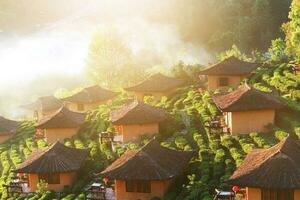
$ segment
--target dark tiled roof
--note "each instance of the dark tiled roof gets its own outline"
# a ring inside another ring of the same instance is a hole
[[[130,150],[126,152],[118,159],[102,172],[100,174],[101,177],[107,177],[112,179],[127,180],[165,180],[173,178],[181,174],[188,165],[188,163],[193,156],[193,152],[188,152],[172,150],[161,146],[157,141],[153,140],[143,147],[137,150]]]
[[[21,173],[58,173],[75,171],[79,170],[82,164],[88,155],[88,151],[83,149],[79,149],[67,147],[59,142],[57,142],[47,148],[43,149],[39,149],[32,153],[24,162],[19,165],[15,171]]]
[[[201,71],[200,74],[201,75],[245,75],[249,74],[259,67],[261,65],[257,63],[252,63],[243,61],[233,56],[232,56],[208,68]]]
[[[96,85],[96,86],[89,87],[85,88],[81,91],[69,97],[62,99],[64,101],[80,103],[95,103],[108,100],[111,99],[117,95],[116,93],[102,88],[101,87]]]
[[[19,123],[16,121],[10,120],[0,116],[0,135],[3,134],[11,133],[15,133],[19,126]]]
[[[214,95],[213,100],[219,109],[224,112],[245,111],[251,110],[272,109],[279,109],[283,108],[283,106],[281,102],[274,96],[272,94],[263,92],[255,89],[254,88],[247,85],[245,85],[228,94],[215,96]]]
[[[252,151],[246,158],[242,164],[234,173],[229,179],[228,183],[245,187],[254,187],[276,189],[300,189],[300,146],[299,141],[297,141],[290,136],[276,145],[268,149],[257,149]]]
[[[84,123],[85,119],[85,114],[71,111],[64,107],[62,107],[55,113],[45,117],[38,122],[36,126],[36,128],[42,128],[40,129],[49,128],[75,128],[79,127]]]
[[[63,106],[63,104],[60,100],[53,96],[44,96],[39,98],[34,102],[30,104],[24,105],[21,107],[23,108],[31,110],[51,110],[58,109]]]
[[[112,123],[116,125],[135,124],[157,123],[162,121],[165,120],[165,114],[164,110],[161,109],[144,103],[139,101],[134,101],[134,102],[122,108],[111,111],[110,117],[111,116]]]
[[[171,78],[173,77],[168,77],[159,73],[151,76],[146,80],[132,87],[125,88],[125,90],[129,91],[144,92],[165,92],[170,90],[175,89],[185,84],[185,81],[181,79]]]

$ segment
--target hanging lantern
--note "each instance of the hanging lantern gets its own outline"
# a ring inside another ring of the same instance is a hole
[[[109,181],[110,180],[106,177],[102,179],[105,184],[107,184]]]
[[[238,186],[233,186],[232,191],[233,189],[233,192],[237,193],[239,189]]]

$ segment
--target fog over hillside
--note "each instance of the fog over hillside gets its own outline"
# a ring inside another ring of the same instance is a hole
[[[10,106],[4,106],[8,104],[0,101],[0,112],[5,115],[13,115],[11,109],[38,96],[54,92],[60,88],[72,89],[82,85],[90,84],[85,72],[87,58],[89,53],[89,46],[95,33],[100,30],[113,31],[121,35],[125,44],[129,46],[134,54],[135,61],[145,68],[158,67],[169,67],[181,61],[188,63],[198,63],[206,65],[210,62],[214,61],[217,50],[223,50],[230,47],[234,43],[240,43],[243,33],[236,34],[233,25],[227,22],[238,23],[233,21],[230,15],[232,9],[236,9],[237,4],[230,1],[221,4],[214,0],[205,0],[201,1],[193,0],[182,1],[178,0],[71,0],[26,0],[22,1],[16,0],[1,0],[0,5],[0,67],[3,71],[0,75],[0,82],[1,98],[5,97]],[[279,27],[287,17],[290,0],[274,0],[270,6],[270,15],[276,16],[276,23],[271,23],[272,27],[261,24],[269,30],[258,29],[269,38],[268,30],[276,37],[279,33]],[[21,100],[14,97],[8,87],[13,88],[16,94],[23,94]],[[55,84],[52,83],[53,75],[58,76],[68,75],[63,79],[55,80]],[[240,7],[239,9],[250,9],[244,13],[256,10],[247,4],[244,8]],[[260,41],[255,38],[251,38],[247,45],[260,45],[250,41]],[[264,5],[253,4],[261,9]],[[239,16],[248,20],[250,16]],[[237,30],[248,30],[239,26]],[[280,13],[275,13],[280,6]],[[44,82],[48,83],[45,91]],[[27,87],[20,87],[20,82]],[[256,18],[263,23],[264,19]],[[264,12],[262,16],[269,18]],[[265,37],[259,33],[258,37]],[[268,38],[266,45],[270,44]],[[229,33],[224,31],[229,29]],[[235,41],[235,36],[239,36]]]

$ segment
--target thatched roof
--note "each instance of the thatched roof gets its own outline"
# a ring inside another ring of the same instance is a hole
[[[243,61],[233,56],[230,57],[218,63],[213,65],[208,68],[201,71],[200,74],[201,75],[231,75],[235,76],[240,75],[248,75],[260,66],[260,64],[256,63],[252,63]]]
[[[284,108],[282,104],[276,97],[269,93],[264,92],[257,90],[252,87],[245,85],[239,88],[234,91],[224,95],[218,95],[213,97],[213,100],[219,109],[224,112],[249,111],[251,110],[274,109],[279,109]]]
[[[58,109],[63,106],[63,104],[60,100],[53,96],[44,96],[39,98],[34,102],[33,103],[21,106],[23,108],[30,110],[51,110]]]
[[[19,173],[59,173],[75,171],[79,170],[88,155],[88,151],[83,149],[79,149],[67,147],[59,142],[57,142],[50,146],[44,149],[39,149],[34,152],[22,163],[17,167],[15,171]]]
[[[142,92],[166,92],[170,90],[175,89],[185,84],[185,81],[180,79],[169,77],[166,76],[159,73],[158,73],[151,76],[146,80],[132,87],[125,88],[125,90],[129,91]]]
[[[96,85],[97,86],[93,86],[85,88],[79,92],[71,96],[62,99],[63,101],[79,103],[95,103],[108,100],[111,99],[117,95],[116,93],[102,88],[100,86]]]
[[[0,116],[0,135],[2,134],[15,133],[19,126],[19,123],[16,121],[10,120]]]
[[[257,149],[252,151],[246,158],[242,164],[234,173],[230,178],[228,182],[231,184],[238,185],[244,187],[254,187],[274,189],[300,189],[300,145],[298,141],[290,136],[288,137],[276,145],[268,149]]]
[[[79,127],[84,123],[85,119],[85,114],[71,111],[68,109],[64,107],[62,107],[56,112],[55,113],[45,117],[38,122],[36,126],[36,128],[44,129],[47,128],[75,128]]]
[[[110,116],[111,120],[114,125],[138,124],[142,124],[157,123],[162,121],[166,119],[164,110],[144,103],[140,101],[134,101],[134,102],[122,108],[111,111]]]
[[[136,150],[129,150],[102,172],[100,174],[101,177],[107,177],[112,179],[123,180],[165,180],[173,178],[181,174],[188,165],[189,162],[193,155],[193,152],[178,151],[169,149],[161,146],[155,139],[148,143],[148,144],[141,148]]]

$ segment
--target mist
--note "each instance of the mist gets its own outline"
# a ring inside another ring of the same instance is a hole
[[[108,1],[104,0],[92,1],[83,1],[69,0],[64,12],[59,1],[46,1],[42,4],[32,0],[32,8],[25,4],[20,6],[31,8],[32,12],[22,18],[15,18],[9,23],[5,20],[1,20],[2,26],[0,52],[0,66],[3,70],[0,76],[0,84],[1,98],[0,115],[17,118],[20,114],[19,105],[30,102],[38,96],[50,95],[60,88],[69,89],[91,84],[85,73],[86,60],[93,35],[102,30],[112,30],[117,31],[124,41],[131,49],[134,54],[134,58],[143,68],[163,67],[167,68],[181,61],[190,64],[199,63],[205,65],[214,59],[200,44],[184,40],[176,24],[168,22],[165,11],[170,10],[170,4],[176,1],[170,0],[162,2],[157,0],[130,0],[124,1],[118,0]],[[18,11],[7,9],[16,15],[21,15],[24,11]],[[11,15],[7,15],[9,20]]]

